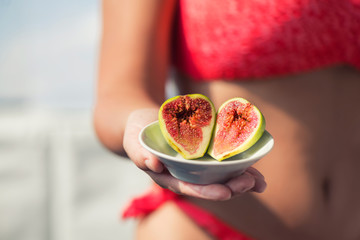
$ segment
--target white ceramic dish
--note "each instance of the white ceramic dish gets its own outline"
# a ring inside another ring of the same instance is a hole
[[[158,157],[161,162],[166,166],[170,173],[174,177],[184,181],[199,184],[207,184],[224,182],[230,178],[241,174],[249,167],[266,155],[273,148],[274,142],[273,137],[266,131],[256,144],[244,152],[219,162],[207,154],[201,158],[193,160],[189,160],[185,159],[168,145],[161,132],[158,121],[156,121],[143,128],[139,135],[139,139],[142,146]]]

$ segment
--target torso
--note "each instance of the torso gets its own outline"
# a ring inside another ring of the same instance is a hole
[[[360,149],[358,136],[360,136],[360,112],[358,106],[360,102],[360,72],[348,67],[341,66],[298,75],[260,80],[241,81],[237,82],[215,81],[204,83],[188,82],[182,93],[198,92],[209,96],[217,107],[232,97],[244,97],[258,106],[265,116],[267,125],[266,129],[275,137],[275,147],[271,153],[254,166],[264,174],[268,185],[266,192],[259,194],[246,194],[226,202],[212,202],[196,199],[189,200],[212,212],[229,224],[257,239],[276,240],[287,239],[336,239],[349,240],[360,239],[360,194],[358,173],[360,169]]]

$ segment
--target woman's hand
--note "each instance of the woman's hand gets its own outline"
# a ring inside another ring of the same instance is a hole
[[[124,137],[123,142],[124,148],[129,158],[134,162],[136,166],[145,171],[149,171],[157,173],[162,173],[164,169],[163,164],[153,155],[140,145],[138,138],[140,132],[145,126],[158,119],[158,109],[150,108],[152,109],[142,109],[136,110],[130,114],[125,128]]]
[[[266,183],[264,179],[263,175],[254,168],[250,167],[242,174],[229,180],[229,181],[223,184],[216,184],[202,185],[194,184],[182,181],[172,177],[168,171],[164,171],[160,173],[153,172],[148,170],[147,172],[150,177],[159,185],[172,191],[179,194],[184,195],[211,200],[215,200],[219,201],[224,200],[228,200],[243,193],[248,192],[263,192],[266,187]]]
[[[158,109],[141,109],[133,112],[129,117],[126,127],[124,137],[124,148],[128,156],[136,165],[138,167],[143,170],[159,185],[176,193],[211,200],[227,200],[243,193],[252,191],[259,192],[263,192],[266,187],[266,183],[262,174],[254,168],[250,167],[241,175],[233,178],[223,184],[217,184],[201,185],[185,182],[177,179],[170,175],[170,174],[156,156],[153,155],[141,146],[138,140],[138,136],[142,128],[148,124],[158,119]]]

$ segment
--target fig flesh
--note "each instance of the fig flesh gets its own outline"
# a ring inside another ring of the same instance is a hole
[[[162,134],[168,143],[173,149],[181,154],[184,159],[195,159],[203,156],[206,152],[210,142],[215,123],[216,113],[213,103],[206,96],[199,94],[189,94],[187,95],[182,95],[171,98],[164,102],[160,108],[159,113],[159,123]]]
[[[259,109],[248,101],[242,98],[233,98],[222,104],[218,111],[217,116],[214,133],[208,150],[208,154],[217,160],[220,161],[240,153],[248,149],[258,141],[262,135],[265,129],[265,119]]]

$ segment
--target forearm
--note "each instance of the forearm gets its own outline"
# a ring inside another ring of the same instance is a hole
[[[125,155],[123,144],[123,138],[126,126],[128,122],[129,117],[141,109],[145,109],[144,114],[152,114],[154,117],[158,110],[158,106],[148,101],[144,101],[143,103],[134,104],[130,104],[126,107],[118,102],[122,100],[116,101],[111,101],[103,100],[105,101],[98,102],[95,108],[94,115],[94,125],[96,133],[99,139],[103,145],[113,152],[120,155]]]
[[[169,37],[174,1],[165,0],[129,1],[125,0],[121,1],[103,0],[103,30],[99,70],[99,78],[97,88],[97,96],[94,117],[95,129],[100,141],[113,152],[120,154],[124,154],[123,138],[128,118],[133,112],[139,109],[154,109],[150,112],[157,110],[164,98],[164,86],[168,71],[169,59]]]

